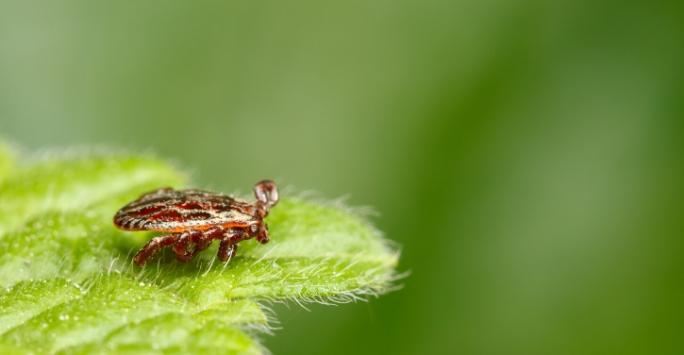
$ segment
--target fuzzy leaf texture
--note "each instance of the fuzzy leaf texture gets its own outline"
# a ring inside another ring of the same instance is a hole
[[[0,353],[79,354],[102,353],[137,353],[258,354],[267,352],[257,340],[258,333],[269,330],[269,316],[261,301],[344,302],[388,291],[394,279],[398,255],[365,219],[339,204],[318,202],[285,196],[267,219],[271,232],[271,242],[260,246],[252,240],[242,242],[237,256],[227,265],[215,260],[216,244],[189,263],[180,264],[166,250],[141,269],[131,264],[131,257],[153,234],[122,232],[112,225],[112,216],[118,208],[147,191],[164,186],[186,186],[186,177],[169,165],[155,158],[117,154],[55,154],[24,165],[8,149],[0,145],[0,312]]]

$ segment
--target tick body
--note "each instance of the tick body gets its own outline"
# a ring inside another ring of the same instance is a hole
[[[196,254],[205,249],[215,240],[220,241],[218,256],[220,260],[226,262],[236,253],[238,242],[255,237],[262,244],[269,242],[268,229],[263,220],[278,201],[278,193],[276,184],[268,179],[254,185],[255,202],[251,203],[233,197],[197,189],[175,190],[171,188],[163,188],[144,194],[119,210],[114,217],[114,224],[121,229],[131,231],[157,231],[166,233],[151,240],[136,254],[133,260],[137,265],[142,266],[156,253],[164,247],[171,247],[178,260],[184,262],[191,260]]]

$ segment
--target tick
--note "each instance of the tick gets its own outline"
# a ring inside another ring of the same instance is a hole
[[[276,184],[269,180],[263,180],[255,185],[253,189],[256,201],[252,203],[226,195],[195,189],[175,190],[171,188],[163,188],[144,194],[119,210],[114,217],[114,224],[121,229],[131,231],[155,231],[167,233],[150,240],[135,256],[133,260],[137,265],[142,266],[156,253],[163,248],[171,246],[178,260],[184,262],[191,260],[196,254],[209,247],[214,240],[220,240],[218,258],[225,263],[237,252],[237,245],[240,241],[252,238],[263,244],[269,241],[268,228],[264,221],[270,210],[278,201],[278,192]]]

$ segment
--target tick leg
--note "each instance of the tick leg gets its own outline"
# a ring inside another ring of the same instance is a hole
[[[209,247],[214,238],[215,239],[223,237],[223,229],[219,228],[214,228],[204,231],[198,231],[183,233],[174,246],[173,250],[178,260],[182,262],[186,262],[190,260],[198,253]],[[195,244],[191,251],[188,251],[188,246]]]
[[[202,251],[211,245],[212,240],[210,239],[203,239],[196,242],[195,247],[193,251],[193,256],[198,253]]]
[[[235,254],[237,250],[237,243],[241,240],[241,236],[245,233],[241,230],[234,230],[234,229],[226,232],[222,239],[219,247],[218,256],[221,261],[225,262],[232,258]]]
[[[176,255],[177,260],[184,262],[191,260],[196,253],[196,249],[191,252],[187,251],[188,244],[193,241],[193,237],[197,234],[202,232],[186,232],[182,233],[176,242],[173,247],[173,251]]]
[[[228,238],[222,240],[219,247],[218,256],[221,261],[225,262],[231,259],[235,254],[237,250],[237,244],[232,241]]]
[[[264,233],[256,236],[257,241],[262,244],[265,244],[269,242],[270,240],[268,236]]]
[[[136,264],[141,267],[146,263],[148,259],[164,247],[172,245],[177,242],[180,234],[170,234],[168,235],[160,236],[152,238],[144,247],[140,249],[133,259]]]

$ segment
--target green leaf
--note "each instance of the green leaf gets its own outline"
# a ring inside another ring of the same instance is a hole
[[[167,250],[142,269],[131,264],[131,255],[150,238],[152,234],[123,232],[113,227],[112,216],[119,207],[146,191],[163,186],[182,186],[186,177],[167,164],[154,158],[111,154],[90,154],[54,156],[12,170],[7,150],[0,150],[0,189],[0,284],[4,289],[0,291],[0,352],[28,353],[225,353],[254,354],[266,352],[254,335],[269,329],[269,320],[259,302],[263,300],[322,301],[347,301],[388,291],[394,278],[398,255],[366,220],[341,204],[286,197],[273,210],[267,221],[271,231],[271,242],[263,246],[251,240],[240,243],[238,254],[228,265],[217,261],[215,244],[190,263],[178,263]]]

